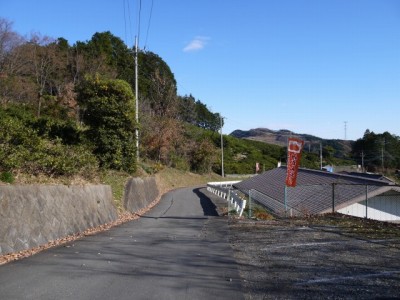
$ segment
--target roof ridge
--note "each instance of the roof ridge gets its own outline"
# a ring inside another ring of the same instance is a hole
[[[381,185],[396,185],[389,182],[387,182],[377,179],[368,178],[360,176],[345,174],[327,172],[327,171],[311,169],[303,168],[299,168],[299,171],[311,173],[315,173],[322,174],[332,177],[342,178],[344,179],[349,178],[356,179],[373,183],[378,183]],[[284,169],[288,168],[286,166],[281,166],[280,168]]]

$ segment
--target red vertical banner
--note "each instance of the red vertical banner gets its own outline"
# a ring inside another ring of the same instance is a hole
[[[287,169],[286,182],[286,186],[290,187],[294,187],[296,186],[297,176],[298,169],[301,157],[301,153],[304,145],[304,141],[294,138],[289,138],[288,140]]]

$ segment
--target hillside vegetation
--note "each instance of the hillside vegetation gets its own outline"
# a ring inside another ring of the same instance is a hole
[[[280,130],[276,131],[265,128],[257,128],[246,131],[236,130],[230,135],[242,139],[257,141],[286,147],[288,137],[296,137],[305,141],[303,156],[301,165],[305,167],[318,169],[320,165],[320,152],[322,148],[323,165],[360,165],[365,172],[379,172],[388,175],[394,175],[395,171],[400,169],[400,137],[386,132],[379,134],[366,130],[363,137],[354,141],[334,139],[325,139],[307,134],[294,133],[288,130]]]
[[[286,147],[288,138],[291,137],[295,137],[305,141],[305,151],[308,152],[319,153],[321,146],[324,154],[330,153],[333,157],[347,159],[351,157],[351,151],[355,141],[334,139],[325,139],[307,134],[295,133],[288,130],[272,130],[265,128],[257,128],[246,131],[240,130],[236,130],[230,135],[240,138],[259,141],[284,147]]]
[[[140,176],[156,173],[165,166],[189,172],[204,173],[221,172],[221,149],[219,133],[221,122],[220,114],[210,111],[206,104],[191,95],[178,95],[174,75],[165,61],[156,54],[148,51],[139,51],[139,125],[135,120],[134,59],[134,50],[127,47],[123,41],[109,32],[95,33],[90,40],[71,45],[63,38],[54,39],[36,33],[25,39],[12,29],[12,23],[0,18],[0,120],[0,180],[10,183],[15,182],[43,181],[45,177],[64,181],[73,178],[89,182],[95,181],[107,170]],[[282,155],[279,147],[247,142],[225,136],[225,173],[254,173],[255,162],[261,162],[266,169],[274,167]],[[135,129],[140,133],[140,162],[137,166],[135,141]]]
[[[0,18],[0,181],[9,183],[18,182],[104,182],[113,177],[109,174],[119,174],[123,177],[155,174],[166,168],[174,168],[181,171],[200,174],[222,173],[222,155],[224,159],[224,174],[254,174],[259,164],[259,172],[276,167],[278,163],[286,161],[286,149],[282,145],[224,135],[222,148],[219,131],[223,125],[220,114],[211,111],[205,103],[191,95],[178,95],[175,77],[167,63],[156,54],[149,51],[138,51],[139,71],[139,100],[135,99],[134,68],[134,49],[128,48],[121,39],[108,32],[95,33],[90,40],[71,45],[63,38],[56,39],[38,34],[26,38],[13,31],[11,22]],[[350,151],[348,143],[322,141],[325,163],[335,164],[354,163],[353,159],[358,159],[360,142],[355,142],[356,147]],[[399,167],[398,154],[392,151],[398,148],[399,137],[385,135],[387,148],[387,167]],[[319,168],[319,150],[309,148],[303,156],[301,166],[311,168]],[[139,163],[136,155],[136,128],[139,132]],[[370,154],[365,160],[367,164],[377,164]],[[136,122],[136,103],[139,107],[139,123]],[[373,146],[369,143],[364,143],[362,147]],[[371,132],[364,139],[373,137]]]

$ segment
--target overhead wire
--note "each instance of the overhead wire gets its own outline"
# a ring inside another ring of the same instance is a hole
[[[127,29],[126,14],[126,4],[125,6],[126,1],[124,0],[123,0],[123,4],[124,18],[124,31],[125,35],[124,36],[125,40],[125,44],[128,44],[127,37]]]
[[[129,5],[130,1],[128,0],[126,0],[128,5],[128,16],[129,24],[131,39],[132,45],[134,40],[132,33],[132,27],[131,18],[130,7],[130,3]]]
[[[147,44],[149,33],[150,26],[152,17],[153,10],[154,0],[152,0],[151,3],[151,7],[150,11],[148,24],[146,33],[146,37],[144,46],[144,50],[146,50]]]
[[[139,45],[140,38],[141,24],[141,17],[142,1],[140,0],[139,1],[138,18],[137,34],[137,38],[138,44]]]
[[[128,0],[123,0],[124,19],[124,26],[125,32],[124,30],[125,36],[125,44],[128,45],[134,41],[132,33],[131,13],[130,10],[130,1]],[[128,15],[129,26],[127,26],[127,17]],[[128,36],[129,34],[129,38]],[[130,41],[129,39],[130,37]]]

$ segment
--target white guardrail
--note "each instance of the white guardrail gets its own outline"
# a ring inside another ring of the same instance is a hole
[[[207,190],[222,198],[227,200],[230,204],[232,204],[239,215],[240,216],[242,216],[243,211],[246,205],[246,200],[245,200],[240,197],[231,189],[233,184],[240,182],[241,181],[226,181],[222,182],[209,182],[207,185]]]

